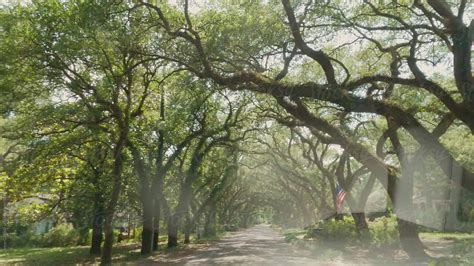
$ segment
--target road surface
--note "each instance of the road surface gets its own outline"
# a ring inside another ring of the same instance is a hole
[[[273,265],[380,265],[386,266],[393,265],[429,265],[430,260],[418,260],[412,261],[408,260],[401,250],[392,248],[371,250],[361,247],[360,243],[356,242],[346,245],[335,243],[326,243],[322,245],[309,245],[314,248],[300,248],[286,242],[279,232],[268,225],[258,225],[240,232],[234,232],[218,241],[198,247],[188,248],[169,254],[161,254],[148,259],[138,264],[153,265]]]
[[[169,258],[161,257],[154,261],[149,261],[145,264],[180,265],[316,265],[334,265],[339,263],[332,261],[325,262],[312,256],[308,251],[299,250],[290,244],[286,243],[283,237],[275,230],[268,225],[258,225],[251,228],[241,231],[233,233],[212,244],[208,247],[201,249],[195,250],[189,254]]]

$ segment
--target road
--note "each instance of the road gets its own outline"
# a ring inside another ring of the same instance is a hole
[[[316,265],[335,265],[335,261],[325,263],[324,261],[318,260],[307,251],[298,250],[293,246],[285,242],[284,238],[275,230],[268,225],[258,225],[251,228],[241,231],[233,233],[208,247],[194,251],[189,254],[172,258],[160,258],[154,263],[170,265]]]

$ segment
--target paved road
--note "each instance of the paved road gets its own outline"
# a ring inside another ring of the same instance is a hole
[[[257,226],[238,232],[226,237],[204,249],[198,250],[179,258],[170,259],[162,263],[169,265],[316,265],[334,265],[335,261],[325,263],[320,260],[318,261],[307,252],[298,250],[294,247],[286,242],[282,236],[268,225],[257,225]]]
[[[359,246],[357,242],[347,245],[340,245],[336,243],[323,245],[314,246],[311,251],[307,248],[298,248],[294,245],[288,244],[277,230],[272,229],[269,225],[258,225],[251,228],[241,231],[233,233],[210,245],[187,249],[174,253],[168,255],[162,254],[148,259],[138,264],[147,265],[266,265],[360,265],[381,265],[385,266],[394,265],[398,266],[415,265],[428,265],[430,260],[425,260],[413,261],[407,260],[406,255],[398,254],[402,251],[391,247],[385,250],[379,249],[372,251]]]

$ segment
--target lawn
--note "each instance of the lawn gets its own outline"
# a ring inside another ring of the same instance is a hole
[[[296,229],[281,230],[286,240],[301,249],[309,250],[313,253],[317,253],[322,259],[330,261],[343,263],[349,261],[356,264],[380,265],[387,261],[395,265],[403,265],[408,263],[412,263],[401,249],[396,241],[392,241],[381,244],[356,240],[341,239],[340,241],[312,238],[306,239],[306,230]],[[473,265],[474,259],[474,234],[464,233],[452,233],[422,232],[420,237],[427,248],[427,252],[432,258],[428,260],[424,259],[415,263],[434,265]]]
[[[75,247],[37,248],[8,249],[7,251],[0,250],[0,265],[83,265],[98,265],[100,261],[100,257],[93,256],[89,254],[89,246],[77,246]],[[140,254],[140,247],[139,243],[125,243],[115,245],[113,251],[113,264],[126,264],[132,262],[142,261],[146,262],[164,256],[173,257],[182,255],[182,254],[191,252],[196,248],[201,248],[210,244],[226,234],[227,233],[219,231],[217,237],[196,239],[192,236],[191,238],[192,244],[186,245],[181,245],[178,247],[170,249],[166,247],[166,235],[160,239],[159,251],[149,256],[144,256]]]
[[[0,251],[0,265],[59,265],[98,264],[99,260],[99,257],[91,256],[89,253],[89,246],[78,246],[76,247],[48,248],[36,248],[14,249],[10,249],[6,251]],[[139,246],[138,244],[119,244],[114,250],[113,262],[118,263],[123,263],[135,261],[141,258]]]

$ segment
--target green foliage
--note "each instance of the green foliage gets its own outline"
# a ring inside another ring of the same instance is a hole
[[[77,247],[66,247],[44,248],[32,248],[10,249],[5,253],[0,251],[0,265],[98,265],[98,258],[94,256],[89,256],[89,247],[85,246],[81,246]],[[114,251],[113,262],[120,265],[129,263],[131,261],[135,261],[140,258],[140,254],[137,250],[137,246],[133,244],[129,244],[127,245],[119,245]]]
[[[286,229],[288,230],[284,230],[283,234],[287,242],[293,242],[305,235],[307,232],[306,230],[296,229]]]
[[[393,244],[398,242],[398,230],[396,222],[396,218],[392,216],[393,217],[384,217],[375,219],[374,222],[369,223],[369,232],[370,230],[369,240],[374,244],[378,246],[389,244]]]
[[[66,224],[60,224],[52,229],[43,236],[42,241],[42,245],[46,247],[61,247],[74,246],[78,244],[80,240],[80,236],[79,232],[70,225]]]
[[[349,241],[357,238],[357,233],[354,225],[354,221],[351,216],[351,218],[345,218],[344,220],[340,221],[331,220],[326,222],[320,223],[320,227],[323,231],[321,235],[325,240],[334,241]]]
[[[274,118],[296,122],[303,135],[313,135],[309,142],[330,138],[353,141],[372,152],[374,147],[393,150],[386,142],[376,145],[386,127],[385,119],[392,116],[384,111],[398,107],[413,115],[430,131],[449,110],[431,93],[411,85],[397,85],[390,99],[381,98],[383,91],[388,91],[385,82],[374,81],[346,93],[360,99],[380,101],[378,107],[356,101],[346,106],[339,104],[340,98],[323,103],[316,97],[301,97],[302,102],[314,116],[328,120],[337,129],[316,133],[307,131],[309,124],[316,131],[318,123],[307,124],[304,118],[292,117],[273,101],[274,94],[261,101],[240,91],[246,87],[263,94],[279,84],[271,78],[283,68],[282,59],[289,68],[283,88],[294,93],[291,84],[310,82],[310,88],[325,82],[321,61],[305,58],[285,19],[285,12],[279,1],[211,1],[185,18],[181,8],[182,2],[174,4],[159,3],[162,13],[127,2],[101,4],[91,1],[52,1],[30,1],[0,10],[0,113],[5,120],[0,129],[0,155],[5,150],[2,146],[19,145],[0,168],[0,189],[8,193],[4,197],[12,203],[32,195],[45,195],[47,204],[18,209],[16,235],[9,240],[12,246],[66,246],[79,244],[87,231],[86,243],[90,242],[91,217],[105,208],[112,187],[111,173],[120,168],[115,184],[120,184],[116,209],[130,217],[141,214],[140,204],[151,199],[142,197],[166,164],[168,170],[159,182],[165,208],[172,211],[188,193],[192,196],[192,209],[212,198],[218,210],[218,219],[226,230],[235,230],[237,225],[245,227],[258,217],[258,204],[266,204],[267,209],[260,213],[261,221],[275,220],[289,226],[308,225],[321,213],[331,208],[331,188],[325,180],[331,177],[314,165],[316,160],[323,164],[339,157],[342,150],[329,148],[324,151],[330,158],[316,159],[319,147],[310,147],[285,126],[273,127],[275,134],[257,133],[254,143],[247,138],[247,130],[271,129]],[[331,5],[298,1],[292,2],[307,47],[332,57],[338,82],[347,76],[349,82],[362,76],[389,75],[395,66],[405,80],[412,77],[406,65],[410,40],[404,29],[376,35],[362,27],[386,25],[397,29],[401,21],[374,13],[367,3],[345,5],[336,0]],[[367,232],[357,232],[351,217],[341,221],[328,221],[319,225],[321,235],[313,236],[313,228],[285,233],[285,238],[292,243],[304,235],[321,240],[349,242],[355,240],[377,246],[394,243],[398,236],[394,218],[380,218],[371,223]],[[441,140],[455,159],[468,169],[474,170],[472,133],[462,125],[453,125]],[[416,56],[421,68],[436,47],[436,57],[446,56],[434,39],[445,31],[414,26],[411,31],[420,30]],[[33,235],[25,224],[31,224],[49,212],[52,205],[55,213],[83,230],[79,231],[64,223],[42,236]],[[148,173],[138,177],[131,162],[130,147],[123,147],[124,160],[112,167],[120,156],[112,156],[111,151],[122,136],[136,145]],[[411,24],[432,22],[395,1],[385,6],[376,4],[377,8]],[[400,139],[409,154],[420,145],[407,132],[400,132]],[[450,75],[429,75],[447,91],[453,91],[454,84]],[[464,195],[463,216],[473,221],[473,196]],[[197,156],[191,157],[199,142],[206,144],[198,166],[191,168]],[[368,163],[349,157],[347,172]],[[401,163],[391,153],[380,160],[401,168]],[[243,152],[231,160],[227,158],[238,143]],[[389,55],[379,47],[403,44]],[[133,238],[123,242],[140,241],[141,232],[138,228]],[[247,153],[265,154],[260,163]],[[360,192],[362,187],[356,184],[351,193]],[[395,53],[401,61],[390,64]],[[245,163],[251,166],[244,170],[236,166]],[[373,36],[363,42],[364,32]],[[469,252],[460,245],[458,253]],[[379,110],[372,114],[364,113],[372,109]],[[282,168],[275,174],[276,165]],[[190,186],[182,191],[183,184]],[[330,170],[334,165],[324,165]],[[118,231],[113,232],[117,241]]]
[[[43,239],[41,235],[34,234],[33,232],[29,231],[26,232],[20,235],[10,235],[7,239],[7,246],[10,248],[25,248],[38,247],[42,245],[43,243]]]
[[[395,217],[384,217],[375,219],[373,222],[369,222],[369,231],[358,233],[355,227],[354,221],[352,217],[345,217],[343,221],[339,221],[331,220],[319,223],[317,227],[310,227],[307,229],[305,238],[312,238],[318,240],[337,242],[346,242],[359,241],[361,243],[379,247],[385,245],[397,243],[398,239],[398,231]],[[316,228],[320,229],[318,233],[314,233]]]

